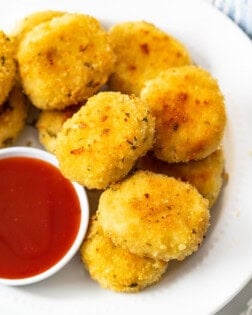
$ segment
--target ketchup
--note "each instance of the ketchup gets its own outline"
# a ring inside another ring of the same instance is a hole
[[[12,279],[24,278],[36,275],[48,269],[63,257],[71,246],[77,234],[79,228],[81,212],[78,197],[71,182],[64,177],[57,168],[48,163],[35,158],[15,157],[0,160],[0,277]]]

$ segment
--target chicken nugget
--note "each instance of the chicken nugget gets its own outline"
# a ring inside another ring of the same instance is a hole
[[[168,261],[172,259],[182,260],[187,256],[196,251],[201,243],[209,225],[209,216],[208,201],[202,197],[196,189],[188,183],[183,182],[172,177],[147,171],[137,171],[135,174],[105,190],[101,195],[98,207],[98,220],[104,232],[115,244],[124,248],[137,255]]]
[[[41,11],[35,12],[30,14],[20,21],[17,24],[11,34],[11,35],[15,40],[16,45],[18,46],[19,44],[29,31],[30,31],[36,26],[44,22],[51,20],[52,18],[61,16],[66,13],[59,11],[47,10],[49,11]]]
[[[154,152],[157,158],[171,163],[176,162],[187,162],[191,160],[198,160],[206,157],[215,151],[218,147],[222,139],[226,123],[226,116],[224,99],[217,82],[207,71],[193,65],[175,68],[160,73],[156,78],[147,82],[141,93],[141,98],[149,103],[153,115],[156,119],[156,142],[154,148]]]
[[[56,153],[62,173],[68,178],[77,182],[89,188],[104,189],[110,184],[117,181],[126,175],[131,169],[138,158],[143,155],[152,147],[154,135],[154,119],[150,114],[148,104],[133,96],[124,95],[118,92],[101,92],[96,95],[88,99],[86,105],[80,108],[80,110],[64,123],[62,130],[59,132],[56,143]]]
[[[8,96],[15,82],[16,66],[14,58],[15,55],[14,50],[14,44],[12,40],[3,33],[5,32],[0,31],[0,107],[4,103]]]
[[[96,19],[90,16],[81,14],[64,14],[63,16],[54,18],[49,21],[39,24],[30,31],[20,43],[17,56],[21,80],[25,91],[35,106],[41,109],[63,109],[71,105],[77,105],[84,102],[86,99],[98,91],[106,82],[114,66],[114,53],[110,47],[108,35]]]
[[[137,292],[157,282],[165,271],[168,263],[163,261],[140,257],[131,253],[125,249],[114,245],[112,241],[104,234],[95,216],[93,218],[88,233],[81,247],[81,258],[92,278],[97,281],[103,288],[107,288],[119,292]]]
[[[161,70],[166,70],[167,68],[185,65],[191,63],[190,57],[188,52],[184,45],[170,35],[159,29],[153,24],[143,21],[137,21],[133,22],[126,22],[113,26],[109,32],[112,45],[116,54],[117,59],[114,71],[110,78],[109,85],[112,90],[115,90],[130,94],[132,93],[139,95],[141,89],[146,81],[156,77]]]
[[[23,129],[25,125],[26,121],[28,105],[27,107],[27,98],[23,95],[21,87],[19,85],[15,85],[9,95],[6,101],[0,108],[0,147],[4,147],[9,146],[15,141],[17,137]]]
[[[79,108],[79,106],[70,106],[72,107],[67,107],[66,109],[59,111],[61,110],[42,111],[39,116],[36,125],[38,132],[39,140],[46,150],[52,153],[55,153],[55,149],[57,136],[63,125],[65,121],[73,115]]]
[[[212,208],[216,201],[219,195],[221,188],[223,184],[224,166],[224,155],[222,149],[219,149],[207,157],[201,160],[197,161],[191,161],[187,163],[169,163],[162,161],[158,159],[154,156],[153,152],[149,152],[143,157],[138,160],[136,164],[136,168],[140,170],[148,170],[157,173],[165,174],[166,175],[181,179],[183,181],[188,182],[197,188],[198,191],[202,194],[204,198],[208,199],[209,203],[209,208]]]

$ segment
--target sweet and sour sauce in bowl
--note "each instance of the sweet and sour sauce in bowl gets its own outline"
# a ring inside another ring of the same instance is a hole
[[[14,147],[0,150],[0,283],[8,285],[24,285],[40,281],[52,275],[63,267],[74,255],[78,251],[87,229],[89,217],[89,207],[86,193],[83,187],[66,179],[59,170],[57,159],[51,154],[39,149],[24,147]]]

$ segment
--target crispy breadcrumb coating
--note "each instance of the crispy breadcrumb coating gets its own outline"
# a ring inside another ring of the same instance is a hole
[[[150,23],[143,21],[137,21],[133,22],[126,22],[114,25],[109,32],[111,38],[111,42],[117,57],[115,69],[110,79],[110,88],[125,93],[139,95],[141,89],[146,81],[155,78],[161,70],[165,70],[171,67],[175,67],[190,64],[191,62],[189,54],[186,48],[179,41]]]
[[[4,147],[12,145],[15,140],[20,133],[23,129],[25,125],[27,114],[28,105],[26,97],[23,95],[21,87],[19,85],[15,85],[12,90],[8,98],[4,104],[0,108],[0,147]]]
[[[125,249],[114,245],[112,241],[105,235],[95,217],[93,217],[88,233],[81,247],[81,258],[92,278],[97,281],[102,287],[121,292],[137,292],[159,281],[167,266],[167,262],[145,258],[132,254]]]
[[[68,106],[81,104],[89,97],[98,91],[106,82],[114,66],[114,55],[109,43],[109,39],[107,33],[96,19],[90,16],[81,14],[64,14],[63,16],[54,18],[49,21],[39,24],[30,31],[20,43],[17,55],[21,80],[25,91],[35,106],[41,109],[63,109]]]
[[[4,103],[8,96],[15,82],[16,68],[16,64],[14,58],[15,54],[14,49],[14,44],[12,40],[6,35],[1,31],[0,32],[0,108],[3,103]]]
[[[182,260],[187,256],[196,251],[201,243],[209,225],[209,218],[208,201],[202,197],[194,187],[188,183],[183,182],[171,177],[146,171],[138,171],[132,176],[112,186],[103,192],[101,195],[98,207],[98,220],[105,234],[112,239],[115,244],[124,248],[135,254],[146,257],[168,261],[172,259]]]
[[[124,95],[118,92],[100,92],[100,93],[88,99],[87,103],[81,109],[65,122],[62,129],[58,135],[56,145],[56,155],[59,161],[61,171],[68,178],[75,181],[89,188],[104,189],[110,184],[119,180],[125,176],[131,169],[138,158],[143,155],[152,147],[154,135],[154,119],[150,114],[148,104],[133,96]]]
[[[207,71],[195,66],[185,66],[183,67],[173,68],[160,73],[156,78],[146,83],[144,88],[141,93],[141,98],[150,104],[152,113],[156,118],[156,142],[154,148],[155,155],[160,159],[171,163],[176,162],[187,162],[191,160],[198,160],[206,157],[217,149],[222,139],[226,123],[226,116],[224,99],[217,82]]]
[[[36,125],[38,132],[39,140],[46,150],[52,153],[55,153],[56,147],[56,142],[57,136],[63,125],[65,121],[71,117],[79,108],[79,106],[72,106],[65,109],[60,111],[61,110],[42,111],[39,116]]]
[[[51,20],[52,18],[61,16],[66,13],[59,11],[48,10],[46,11],[40,11],[32,13],[28,15],[17,23],[14,29],[12,30],[11,37],[13,37],[17,46],[19,45],[19,44],[23,39],[29,31],[30,31],[36,26],[44,22]]]
[[[136,166],[137,169],[146,170],[171,176],[181,179],[183,181],[188,182],[197,188],[198,191],[202,194],[204,198],[208,199],[209,203],[209,208],[212,208],[216,201],[219,195],[221,188],[223,184],[224,170],[224,155],[222,149],[219,149],[207,157],[201,160],[196,161],[192,161],[185,163],[169,163],[162,161],[158,159],[154,156],[153,152],[150,152],[146,155],[138,160]]]

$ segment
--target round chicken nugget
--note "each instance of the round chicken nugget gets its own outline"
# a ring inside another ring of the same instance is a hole
[[[66,13],[58,11],[49,10],[47,11],[40,11],[32,13],[17,23],[17,24],[11,34],[11,36],[15,38],[15,43],[18,45],[26,35],[29,31],[30,31],[36,26],[44,22],[51,20],[52,18],[61,16]]]
[[[96,92],[107,80],[109,75],[113,69],[114,63],[114,55],[112,49],[110,48],[108,35],[96,19],[90,16],[79,14],[64,14],[63,16],[54,18],[47,22],[42,23],[33,28],[25,37],[19,45],[18,59],[20,74],[24,89],[34,105],[41,109],[62,109],[70,105],[76,105],[81,103]]]
[[[97,281],[102,287],[121,292],[137,292],[157,282],[165,271],[168,263],[163,261],[145,258],[132,254],[127,250],[114,245],[112,241],[105,235],[95,217],[94,217],[89,228],[89,230],[81,248],[81,257],[92,278]]]
[[[156,78],[148,82],[141,93],[141,98],[150,104],[152,113],[156,119],[156,142],[154,148],[155,155],[160,159],[169,162],[187,162],[191,160],[196,160],[204,158],[213,152],[217,149],[222,139],[226,122],[226,116],[223,96],[216,81],[207,71],[193,65],[175,68],[160,73]]]
[[[198,191],[202,194],[204,198],[208,199],[209,203],[209,209],[213,206],[217,199],[219,195],[221,188],[223,184],[224,166],[224,155],[222,149],[219,149],[207,157],[201,160],[197,161],[191,161],[187,163],[169,163],[162,161],[158,159],[154,156],[153,152],[150,152],[146,155],[138,160],[136,166],[137,169],[146,170],[171,176],[181,179],[183,181],[188,182],[197,188]]]
[[[138,21],[134,22],[127,22],[115,25],[111,29],[109,33],[111,38],[111,42],[117,57],[115,69],[110,79],[109,85],[114,90],[120,91],[129,94],[133,93],[139,95],[141,89],[146,81],[155,77],[162,70],[166,70],[167,68],[185,65],[191,63],[190,57],[186,48],[176,39],[159,29],[154,25],[144,21]]]
[[[65,122],[62,129],[58,135],[56,145],[56,155],[59,161],[61,171],[67,177],[89,188],[105,189],[109,184],[117,181],[126,175],[131,169],[138,158],[143,155],[152,147],[154,134],[154,119],[150,114],[148,104],[133,96],[124,95],[118,92],[100,92],[100,93],[88,99],[86,105]]]
[[[7,100],[0,108],[0,147],[5,147],[11,145],[23,129],[25,125],[27,114],[27,99],[23,94],[20,86],[16,85],[12,90],[9,95]]]
[[[66,109],[59,111],[60,110],[42,111],[40,114],[36,124],[38,131],[39,140],[46,150],[52,153],[55,153],[56,142],[57,136],[63,125],[65,121],[73,115],[79,108],[79,106],[70,106],[72,107],[67,107]]]
[[[13,41],[9,38],[1,31],[0,32],[0,106],[4,103],[8,96],[10,91],[12,88],[15,82],[16,66],[14,58],[14,46]]]
[[[102,193],[100,199],[98,207],[98,220],[105,234],[109,236],[115,244],[124,248],[135,254],[161,260],[168,261],[172,259],[182,260],[187,256],[197,250],[207,230],[209,223],[209,218],[208,201],[202,197],[194,187],[188,183],[183,182],[171,177],[146,171],[138,171],[133,176],[129,177],[123,181],[112,186]]]

